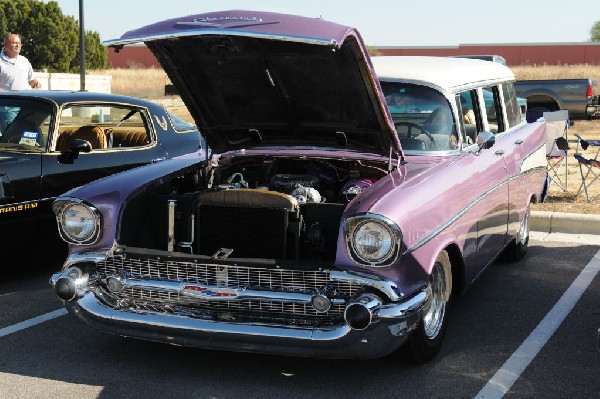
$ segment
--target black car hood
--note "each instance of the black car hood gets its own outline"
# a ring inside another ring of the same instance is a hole
[[[103,43],[117,49],[128,44],[144,42],[157,58],[180,94],[198,126],[207,137],[208,144],[216,153],[251,147],[315,147],[361,151],[387,156],[401,151],[390,116],[363,41],[355,29],[319,19],[272,13],[234,10],[182,17],[152,24],[126,33],[118,39]]]

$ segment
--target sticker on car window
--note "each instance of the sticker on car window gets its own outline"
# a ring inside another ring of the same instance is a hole
[[[34,132],[26,131],[22,133],[22,135],[19,144],[34,146],[36,146],[39,133],[40,132]]]

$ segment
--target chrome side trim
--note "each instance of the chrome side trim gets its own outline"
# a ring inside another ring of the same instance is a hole
[[[545,167],[537,166],[519,172],[519,174],[508,177],[501,183],[488,190],[477,197],[466,206],[459,212],[453,216],[432,232],[415,243],[410,247],[406,248],[401,254],[404,255],[411,253],[424,245],[451,225],[484,198],[498,189],[524,175],[541,171],[546,171]]]
[[[530,170],[541,169],[539,168],[547,169],[547,158],[546,149],[544,144],[535,149],[528,154],[522,159],[519,172],[522,174]]]

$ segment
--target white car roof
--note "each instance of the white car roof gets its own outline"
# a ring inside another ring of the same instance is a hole
[[[516,79],[509,68],[499,63],[475,59],[427,56],[376,56],[371,58],[378,78],[385,80],[394,80],[420,82],[436,85],[451,92],[456,88],[462,87],[484,82],[512,81]]]

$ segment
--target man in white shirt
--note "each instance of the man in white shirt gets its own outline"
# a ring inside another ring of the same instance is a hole
[[[32,66],[28,59],[20,54],[22,44],[20,35],[16,34],[7,34],[4,39],[3,45],[3,49],[0,53],[0,89],[5,90],[18,90],[39,89],[41,86],[38,80],[34,78]]]
[[[0,90],[22,90],[38,89],[42,86],[36,78],[35,80],[32,66],[28,59],[20,54],[22,43],[20,35],[11,33],[4,36],[3,48],[0,54]],[[0,107],[0,133],[5,132],[8,126],[15,118],[18,112],[18,108],[8,106]]]

